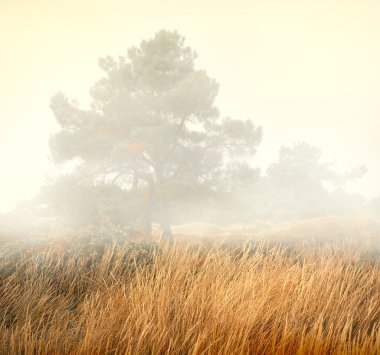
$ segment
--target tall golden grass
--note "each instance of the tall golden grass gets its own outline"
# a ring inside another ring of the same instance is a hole
[[[376,257],[366,258],[359,253],[336,248],[288,250],[281,247],[208,245],[181,242],[171,246],[141,244],[110,245],[99,253],[63,250],[51,246],[32,251],[24,251],[0,257],[0,352],[4,354],[98,354],[117,353],[140,354],[317,354],[336,353],[371,354],[380,353],[380,270]]]

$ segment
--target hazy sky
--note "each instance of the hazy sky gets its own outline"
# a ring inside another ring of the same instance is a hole
[[[358,191],[369,197],[380,194],[380,33],[380,0],[312,0],[192,1],[164,0],[159,1],[83,0],[0,0],[0,155],[1,169],[0,192],[0,212],[11,208],[17,200],[29,198],[35,194],[49,172],[48,136],[58,128],[49,109],[49,98],[59,90],[86,103],[89,88],[102,75],[97,65],[98,57],[108,55],[124,55],[129,47],[151,37],[160,29],[177,30],[187,38],[187,43],[200,54],[196,65],[204,69],[221,84],[217,103],[222,113],[235,118],[249,118],[263,127],[264,137],[257,156],[257,163],[263,165],[276,160],[279,146],[305,140],[322,148],[327,159],[334,158],[341,167],[366,163],[369,170],[365,178],[348,188],[352,191]]]

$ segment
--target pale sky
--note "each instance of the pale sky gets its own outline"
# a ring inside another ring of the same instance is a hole
[[[16,201],[30,198],[37,192],[52,168],[49,163],[48,138],[58,127],[49,108],[50,97],[60,90],[82,102],[87,102],[89,89],[102,74],[97,65],[98,57],[124,55],[129,47],[151,37],[160,29],[177,30],[198,53],[197,67],[204,69],[220,83],[220,89],[217,104],[223,114],[236,118],[249,118],[263,128],[264,136],[255,162],[263,167],[276,160],[279,147],[304,140],[322,148],[326,159],[335,159],[342,168],[365,163],[370,171],[360,182],[348,186],[348,190],[362,193],[369,198],[380,194],[380,30],[380,0],[284,0],[220,1],[202,0],[184,1],[164,0],[160,1],[82,0],[0,0],[0,156],[1,168],[0,191],[0,212],[11,209]]]

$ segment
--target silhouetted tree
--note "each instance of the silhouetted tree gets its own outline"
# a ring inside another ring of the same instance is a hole
[[[335,170],[333,163],[325,163],[321,161],[321,152],[319,148],[310,145],[304,142],[300,142],[290,147],[281,147],[278,161],[268,167],[267,172],[268,183],[267,189],[272,188],[273,194],[272,205],[268,208],[274,213],[278,210],[282,211],[286,216],[293,215],[297,217],[309,217],[334,212],[329,209],[330,202],[328,199],[330,195],[327,188],[328,185],[332,188],[340,187],[348,181],[361,177],[367,171],[363,165],[344,173],[340,173]],[[343,196],[342,190],[340,194],[336,193],[335,197],[340,196],[342,200],[351,198],[348,194]],[[338,202],[334,200],[334,205]]]
[[[236,161],[248,166],[244,158],[254,153],[261,138],[261,131],[248,120],[244,121],[221,117],[213,102],[218,92],[218,84],[203,71],[195,68],[194,63],[197,54],[184,44],[185,39],[177,33],[161,30],[150,40],[142,41],[140,45],[129,49],[126,56],[115,59],[108,57],[99,60],[99,64],[105,75],[91,90],[92,101],[89,109],[81,109],[76,101],[70,100],[60,93],[52,98],[51,107],[61,130],[52,137],[50,144],[53,157],[57,163],[64,162],[79,158],[81,166],[86,169],[92,181],[105,181],[118,184],[128,190],[143,188],[145,192],[145,232],[150,233],[153,214],[157,217],[162,229],[162,237],[171,237],[169,209],[171,202],[190,192],[213,190],[234,176]]]
[[[380,217],[380,196],[378,196],[373,199],[369,201],[366,207],[367,207],[367,211],[369,214],[377,219],[379,219]]]

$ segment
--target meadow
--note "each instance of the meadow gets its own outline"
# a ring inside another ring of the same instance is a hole
[[[75,233],[70,236],[35,242],[2,242],[0,258],[0,353],[7,354],[222,354],[378,354],[380,346],[380,258],[374,242],[377,231],[367,228],[359,244],[351,239],[344,243],[328,239],[325,243],[282,242],[287,239],[284,231],[277,240],[250,240],[246,237],[222,239],[178,236],[173,244],[167,245],[145,239],[129,240],[121,233],[96,238],[86,233],[76,238]],[[286,232],[296,236],[306,227],[302,224],[296,228],[292,227]],[[325,224],[329,235],[335,235],[331,229],[337,225]],[[324,234],[319,220],[315,232]],[[361,232],[352,225],[345,231]],[[242,233],[242,229],[235,229],[232,234]]]

